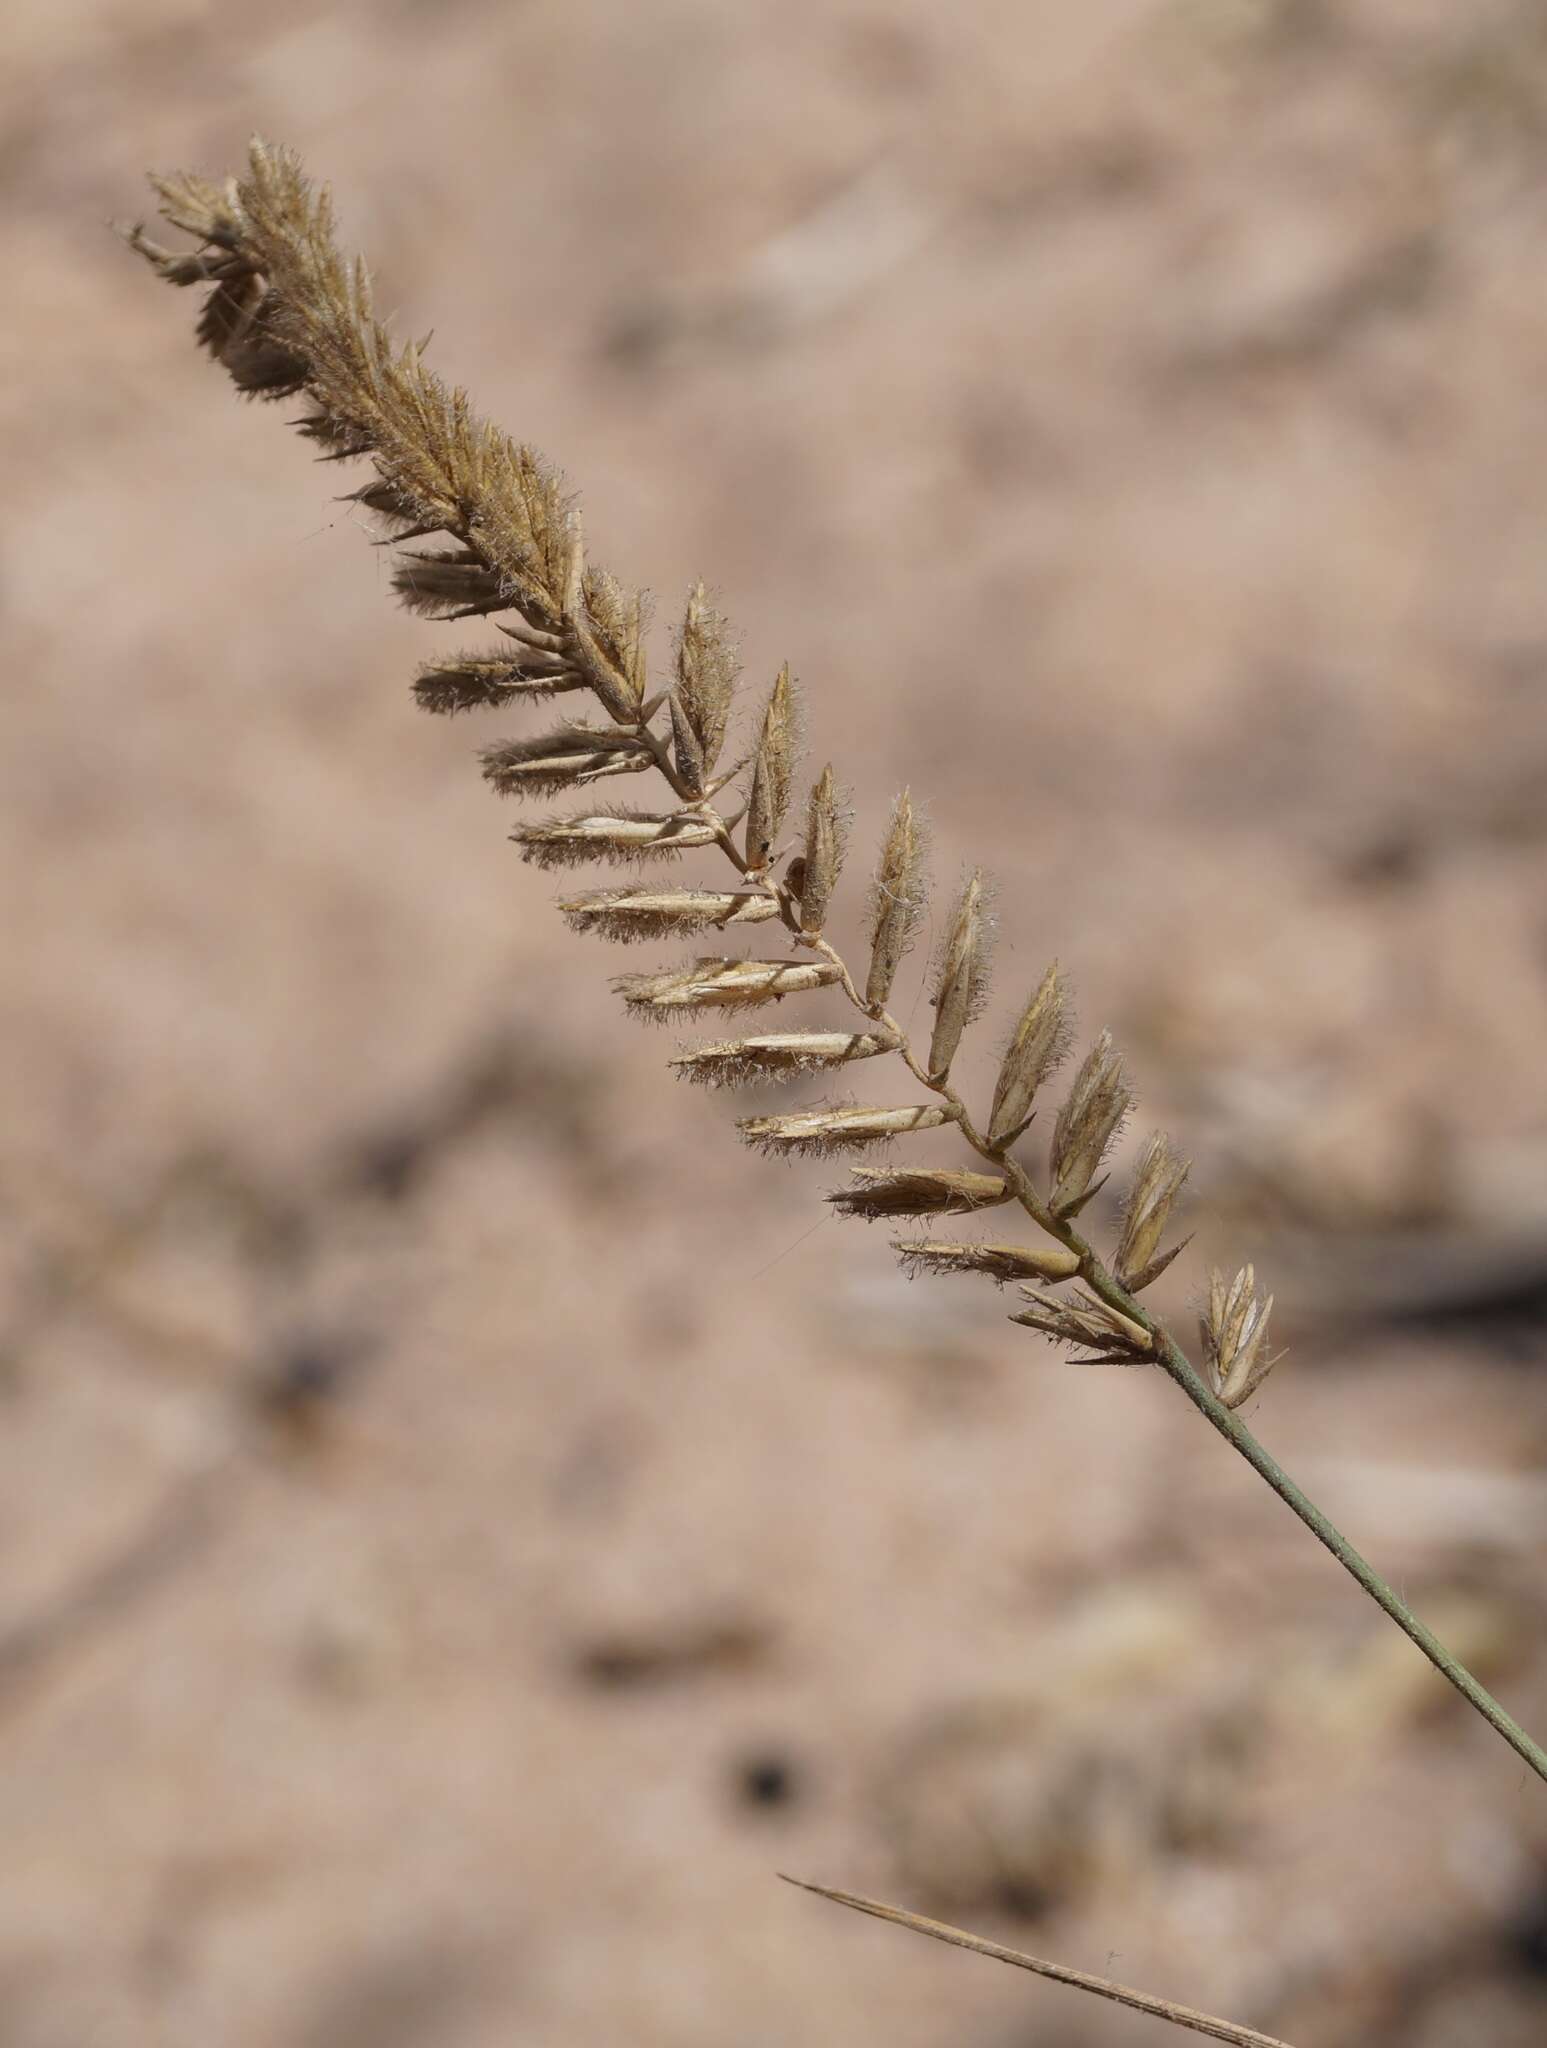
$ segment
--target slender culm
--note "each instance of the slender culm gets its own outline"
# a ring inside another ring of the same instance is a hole
[[[1074,1076],[1041,1163],[1022,1145],[1038,1096],[1065,1051],[1067,994],[1060,971],[1050,968],[1013,1026],[992,1102],[980,1126],[949,1077],[985,994],[990,927],[983,874],[971,869],[946,919],[935,964],[931,1042],[918,1049],[887,1007],[926,905],[924,835],[909,791],[898,797],[883,837],[867,906],[871,959],[861,982],[828,937],[841,879],[844,821],[831,766],[811,791],[798,848],[785,845],[798,754],[797,705],[788,665],[780,669],[741,759],[722,770],[740,667],[725,625],[695,581],[681,611],[671,678],[651,689],[647,601],[586,558],[578,508],[545,459],[488,423],[377,317],[367,269],[339,254],[330,203],[289,152],[255,142],[245,176],[218,184],[183,174],[153,180],[167,222],[192,237],[193,249],[168,251],[136,226],[126,238],[168,284],[206,289],[195,336],[245,396],[301,405],[298,428],[323,460],[368,462],[371,474],[354,495],[401,547],[392,587],[408,608],[434,620],[488,619],[504,641],[423,667],[413,686],[418,702],[438,715],[588,696],[596,714],[484,744],[483,775],[503,797],[569,793],[574,810],[516,828],[520,851],[539,866],[677,859],[721,862],[717,882],[582,888],[557,906],[574,929],[618,943],[705,939],[714,950],[617,983],[630,1014],[674,1019],[815,997],[849,1005],[850,1032],[823,1018],[679,1053],[679,1073],[729,1086],[851,1065],[906,1077],[903,1100],[825,1104],[741,1120],[743,1139],[775,1156],[885,1149],[923,1134],[960,1143],[975,1165],[864,1165],[830,1201],[844,1217],[908,1219],[1014,1207],[1030,1242],[901,1242],[912,1270],[1026,1282],[1017,1321],[1093,1360],[1158,1367],[1539,1777],[1547,1779],[1547,1755],[1435,1638],[1268,1454],[1239,1417],[1277,1362],[1266,1341],[1271,1309],[1250,1268],[1211,1283],[1201,1328],[1202,1370],[1136,1297],[1176,1255],[1161,1246],[1187,1171],[1162,1139],[1143,1151],[1111,1264],[1075,1226],[1104,1184],[1103,1166],[1135,1102],[1120,1053],[1102,1032]],[[645,805],[621,807],[609,795],[619,777],[650,777]],[[763,958],[730,952],[738,928],[755,925]],[[782,881],[773,872],[786,851],[797,856]]]

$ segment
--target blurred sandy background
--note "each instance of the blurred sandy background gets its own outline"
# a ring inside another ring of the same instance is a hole
[[[1547,1799],[1158,1378],[1072,1369],[1008,1324],[993,1289],[901,1281],[879,1233],[819,1220],[836,1168],[770,1170],[733,1143],[728,1103],[681,1090],[602,986],[629,959],[565,934],[469,762],[482,730],[413,713],[412,664],[457,637],[396,615],[338,477],[193,355],[189,317],[102,228],[144,209],[143,167],[232,169],[255,127],[304,151],[406,330],[581,487],[596,552],[673,612],[701,572],[742,628],[753,683],[788,655],[807,688],[814,743],[854,784],[863,850],[901,779],[930,794],[944,874],[971,853],[1001,877],[1001,1012],[1055,954],[1131,1050],[1147,1108],[1197,1150],[1200,1242],[1166,1300],[1181,1315],[1207,1255],[1255,1256],[1279,1291],[1290,1358],[1259,1407],[1259,1432],[1530,1725],[1547,1724],[1547,889],[1547,8],[1428,0],[569,4],[208,7],[191,0],[11,0],[0,69],[3,409],[0,1084],[0,2034],[9,2048],[511,2048],[1140,2043],[1156,2025],[846,1916],[778,1885],[776,1868],[874,1891],[1323,2048],[1537,2043],[1547,2025]]]

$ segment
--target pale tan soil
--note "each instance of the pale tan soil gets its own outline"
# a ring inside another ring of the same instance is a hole
[[[1259,1428],[1530,1724],[1546,1725],[1547,1300],[1547,409],[1547,33],[1539,8],[1263,0],[1083,5],[570,4],[230,8],[12,0],[0,69],[4,418],[0,1326],[0,2036],[9,2048],[403,2048],[1141,2042],[1155,2025],[829,1910],[775,1883],[779,1868],[885,1894],[1324,2048],[1537,2042],[1547,2021],[1547,1803],[1161,1382],[1060,1365],[967,1283],[904,1286],[878,1232],[818,1220],[834,1168],[769,1169],[733,1143],[730,1104],[681,1089],[603,989],[627,960],[565,934],[470,765],[474,724],[431,725],[408,702],[413,661],[456,638],[400,616],[330,472],[192,354],[188,316],[101,229],[142,206],[143,166],[232,167],[254,127],[296,144],[328,179],[405,329],[582,487],[596,550],[673,610],[701,572],[742,626],[755,679],[789,656],[869,842],[900,779],[929,794],[945,875],[971,854],[1001,877],[1003,1008],[1055,952],[1131,1049],[1148,1105],[1197,1147],[1202,1237],[1167,1296],[1181,1314],[1208,1253],[1261,1258],[1292,1350]]]

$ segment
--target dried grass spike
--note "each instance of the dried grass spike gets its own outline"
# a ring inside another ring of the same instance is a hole
[[[1109,1033],[1102,1032],[1083,1063],[1057,1116],[1051,1150],[1051,1168],[1054,1183],[1051,1202],[1056,1214],[1074,1215],[1092,1191],[1091,1185],[1105,1155],[1135,1101]]]
[[[677,646],[677,687],[675,699],[696,743],[704,775],[712,770],[722,748],[740,667],[723,619],[707,601],[702,582],[689,595]]]
[[[1073,1298],[1055,1295],[1033,1286],[1022,1289],[1031,1306],[1010,1319],[1060,1342],[1090,1349],[1089,1363],[1138,1363],[1153,1355],[1154,1340],[1150,1332],[1082,1287]]]
[[[586,570],[582,526],[578,510],[572,514],[564,586],[562,621],[568,658],[615,722],[625,725],[638,721],[642,694],[638,646],[628,646],[631,630],[638,639],[639,618],[636,610],[631,628],[629,613],[613,580]]]
[[[689,1080],[712,1086],[739,1086],[754,1082],[780,1080],[799,1073],[829,1069],[892,1051],[896,1041],[879,1034],[810,1031],[759,1035],[697,1048],[670,1062],[674,1071]]]
[[[707,764],[701,744],[677,697],[668,697],[668,710],[672,735],[674,761],[681,786],[691,797],[700,798],[704,795]]]
[[[979,1013],[986,992],[991,935],[986,887],[981,869],[974,869],[966,878],[939,954],[933,999],[937,1017],[931,1039],[928,1066],[932,1080],[944,1079],[968,1023]]]
[[[1013,1195],[1007,1178],[959,1169],[917,1169],[854,1168],[850,1186],[830,1193],[826,1199],[843,1215],[869,1220],[971,1213],[1007,1202]]]
[[[821,960],[790,962],[709,957],[679,969],[651,975],[631,975],[618,978],[612,985],[632,1011],[659,1019],[705,1010],[731,1011],[758,1006],[836,983],[841,972],[836,964]]]
[[[910,1275],[927,1272],[939,1274],[962,1273],[986,1274],[999,1284],[1040,1279],[1057,1282],[1071,1277],[1079,1268],[1078,1256],[1060,1247],[897,1239],[891,1246]]]
[[[1144,1148],[1124,1212],[1123,1228],[1114,1271],[1120,1285],[1135,1294],[1156,1280],[1184,1247],[1187,1239],[1161,1254],[1158,1247],[1169,1222],[1171,1209],[1190,1172],[1190,1162],[1175,1154],[1165,1133],[1155,1133]]]
[[[423,664],[414,682],[412,692],[421,708],[436,715],[451,716],[463,711],[502,706],[517,700],[539,701],[554,694],[584,688],[584,679],[575,671],[556,664],[520,661],[508,655],[464,656],[448,662]]]
[[[398,558],[392,581],[393,591],[407,608],[431,617],[450,620],[487,614],[507,608],[510,601],[500,577],[478,554],[466,549],[429,551],[405,550]]]
[[[897,797],[872,884],[868,919],[872,950],[865,992],[866,1004],[873,1012],[885,1008],[900,964],[910,948],[923,915],[927,898],[925,871],[927,852],[920,819],[916,815],[908,788]]]
[[[617,774],[640,772],[652,765],[649,755],[631,738],[606,730],[572,723],[540,736],[494,743],[479,753],[484,777],[501,795],[547,794]]]
[[[758,923],[778,915],[778,906],[771,896],[749,891],[614,889],[561,900],[559,909],[573,929],[626,943],[681,934],[712,927]]]
[[[679,815],[662,817],[624,811],[614,813],[550,819],[528,825],[518,825],[510,835],[528,862],[547,867],[579,864],[598,858],[613,864],[676,856],[683,851],[716,844],[715,828],[701,820]]]
[[[951,1109],[933,1105],[905,1105],[893,1107],[820,1107],[794,1114],[742,1120],[737,1127],[745,1142],[768,1153],[783,1156],[833,1153],[884,1142],[940,1127],[955,1119]]]
[[[805,851],[798,879],[801,930],[811,937],[821,933],[844,857],[847,835],[847,820],[840,806],[831,763],[827,765],[813,788],[809,797]]]
[[[1227,1408],[1237,1409],[1259,1388],[1282,1355],[1267,1351],[1267,1335],[1274,1297],[1258,1298],[1253,1266],[1247,1265],[1228,1282],[1217,1268],[1211,1275],[1208,1305],[1199,1322],[1206,1366],[1217,1395]]]
[[[788,810],[796,753],[795,704],[789,666],[783,665],[770,694],[754,759],[753,775],[746,824],[746,850],[748,871],[759,875],[767,869]]]
[[[1069,990],[1057,962],[1050,966],[1019,1019],[1006,1052],[996,1086],[987,1135],[991,1144],[1003,1148],[1022,1134],[1030,1121],[1035,1094],[1068,1051],[1069,1029],[1066,1015]]]

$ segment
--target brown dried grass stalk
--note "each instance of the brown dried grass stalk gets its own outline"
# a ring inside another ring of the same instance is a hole
[[[215,184],[184,174],[153,180],[165,219],[192,237],[193,248],[172,253],[133,227],[126,238],[170,284],[207,286],[197,337],[248,397],[305,402],[297,424],[328,460],[367,459],[374,475],[353,497],[383,520],[391,538],[437,542],[401,555],[394,588],[410,609],[442,620],[494,616],[506,642],[423,670],[414,687],[424,709],[443,713],[585,691],[602,716],[485,746],[484,774],[503,795],[585,791],[594,780],[649,772],[664,782],[668,800],[646,813],[597,801],[515,833],[528,858],[552,864],[592,854],[606,863],[702,851],[732,868],[721,888],[596,888],[559,904],[572,926],[613,940],[645,940],[751,923],[781,925],[795,958],[789,962],[716,959],[619,983],[635,1013],[673,1016],[765,1003],[810,986],[837,986],[868,1028],[801,1048],[791,1033],[726,1042],[677,1063],[687,1077],[753,1082],[782,1067],[835,1066],[894,1052],[926,1101],[824,1108],[742,1122],[742,1137],[769,1151],[827,1152],[950,1124],[988,1173],[870,1169],[832,1200],[840,1213],[873,1217],[942,1214],[1013,1201],[1037,1237],[1030,1246],[901,1245],[914,1268],[1033,1278],[1019,1321],[1096,1359],[1158,1366],[1537,1774],[1547,1780],[1547,1756],[1433,1636],[1262,1448],[1237,1413],[1275,1364],[1251,1268],[1211,1281],[1202,1318],[1201,1369],[1137,1297],[1181,1249],[1160,1247],[1187,1169],[1161,1137],[1145,1147],[1110,1264],[1075,1226],[1104,1181],[1103,1163],[1135,1103],[1124,1065],[1108,1034],[1097,1036],[1056,1113],[1045,1174],[1019,1149],[1036,1101],[1068,1049],[1067,989],[1055,966],[1031,993],[1009,1037],[991,1107],[976,1119],[950,1081],[956,1052],[987,997],[992,893],[979,869],[962,881],[933,966],[931,1039],[919,1050],[886,1005],[926,903],[925,840],[908,791],[896,800],[869,887],[870,961],[858,976],[823,933],[848,850],[848,816],[830,766],[817,779],[787,839],[797,788],[801,706],[787,664],[774,679],[744,758],[720,768],[741,668],[726,625],[696,584],[686,601],[670,680],[651,686],[645,600],[586,559],[577,507],[545,459],[491,425],[426,365],[420,344],[397,344],[375,313],[368,271],[338,252],[329,197],[309,182],[294,154],[255,142],[245,177]]]

